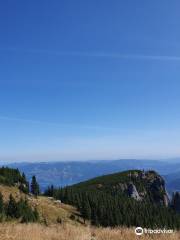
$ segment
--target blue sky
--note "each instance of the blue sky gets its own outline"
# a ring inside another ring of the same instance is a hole
[[[167,158],[180,156],[180,128],[179,124],[180,114],[180,19],[179,14],[180,2],[176,0],[143,1],[95,0],[88,1],[80,0],[75,1],[71,0],[51,1],[44,0],[34,1],[13,1],[7,0],[0,3],[0,161],[71,160],[107,159],[132,158]]]

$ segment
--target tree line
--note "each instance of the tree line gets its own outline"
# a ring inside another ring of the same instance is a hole
[[[145,201],[138,202],[135,200],[121,194],[112,195],[105,192],[92,189],[82,190],[79,188],[73,187],[67,187],[55,189],[52,185],[51,187],[48,187],[44,194],[61,200],[63,203],[70,204],[77,207],[77,208],[81,213],[83,218],[91,221],[91,223],[97,226],[113,226],[111,227],[122,225],[129,227],[132,226],[139,226],[149,228],[157,227],[161,228],[165,227],[175,229],[180,229],[180,215],[176,213],[173,209],[157,205],[151,202]]]

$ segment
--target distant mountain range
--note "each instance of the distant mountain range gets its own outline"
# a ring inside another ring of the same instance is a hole
[[[180,159],[166,161],[147,160],[125,159],[120,160],[108,160],[90,161],[54,162],[50,162],[18,163],[4,164],[11,167],[16,168],[25,173],[29,180],[32,176],[32,175],[36,175],[43,191],[48,185],[52,184],[57,187],[58,186],[63,186],[70,185],[84,181],[102,175],[114,173],[131,169],[148,170],[155,170],[165,178],[167,185],[168,191],[171,192],[176,190],[180,190]]]

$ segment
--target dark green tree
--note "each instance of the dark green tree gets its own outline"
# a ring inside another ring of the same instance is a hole
[[[82,214],[84,219],[84,223],[85,223],[85,219],[89,219],[90,221],[91,217],[91,208],[89,202],[87,198],[85,198],[83,199],[83,203]]]
[[[18,209],[17,204],[13,196],[12,197],[12,193],[11,195],[10,193],[9,200],[7,207],[7,213],[6,211],[7,216],[13,218],[17,218],[18,216]]]
[[[35,176],[32,177],[31,186],[31,193],[35,195],[36,196],[38,196],[40,194],[40,190],[39,185],[37,181]]]
[[[26,177],[24,173],[22,175],[22,179],[19,187],[20,191],[25,192],[23,193],[28,194],[29,192],[29,184],[27,180],[26,181]]]
[[[3,196],[1,192],[0,193],[0,215],[3,213],[4,209],[4,205]]]
[[[53,197],[54,195],[54,187],[52,184],[49,188],[49,185],[48,188],[45,190],[44,195],[46,196]]]

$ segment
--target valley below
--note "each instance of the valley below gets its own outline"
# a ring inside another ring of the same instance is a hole
[[[180,178],[179,180],[180,172],[180,164],[178,159],[174,160],[172,159],[159,161],[157,160],[149,160],[127,159],[122,159],[118,160],[113,160],[99,161],[101,160],[93,161],[76,161],[62,162],[64,161],[56,162],[26,162],[5,164],[10,167],[17,168],[22,172],[24,172],[29,181],[33,175],[36,175],[42,191],[52,184],[57,187],[60,187],[75,184],[99,176],[132,169],[147,170],[155,170],[165,178],[168,192],[171,193],[176,190],[180,191]]]

